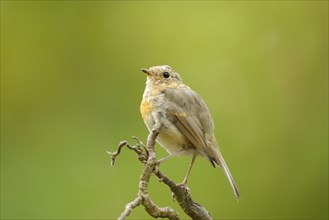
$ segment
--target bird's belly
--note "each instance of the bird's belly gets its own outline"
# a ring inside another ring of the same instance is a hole
[[[157,142],[171,154],[178,152],[184,149],[184,151],[181,155],[190,155],[192,148],[187,147],[191,145],[189,141],[180,132],[175,126],[171,124],[171,125],[163,127],[160,131],[159,135],[157,139]]]
[[[172,154],[184,149],[184,151],[181,155],[192,155],[192,151],[194,148],[188,146],[191,146],[191,144],[185,136],[178,130],[176,126],[169,121],[164,119],[163,121],[162,119],[163,126],[161,129],[157,138],[157,142],[169,153]],[[153,127],[154,127],[155,121],[150,110],[149,106],[147,101],[143,101],[141,105],[141,113],[144,121],[149,131],[152,131]]]

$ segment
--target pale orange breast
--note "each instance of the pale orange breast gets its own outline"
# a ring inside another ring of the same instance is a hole
[[[149,102],[144,99],[143,99],[140,106],[140,110],[142,117],[145,123],[147,119],[149,114],[151,113],[152,109],[152,108]]]

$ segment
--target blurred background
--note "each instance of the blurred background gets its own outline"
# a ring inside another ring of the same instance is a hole
[[[133,153],[124,150],[114,167],[110,167],[110,158],[106,151],[114,151],[119,141],[126,139],[133,143],[131,136],[135,135],[145,142],[148,133],[138,112],[146,78],[139,68],[165,64],[171,65],[183,77],[184,81],[201,95],[207,103],[215,121],[217,139],[241,193],[241,200],[237,203],[227,180],[219,169],[215,169],[204,159],[197,160],[189,181],[192,197],[207,208],[215,219],[328,219],[328,1],[212,1],[208,2],[188,1],[140,2],[96,1],[1,1],[1,219],[116,219],[136,194],[142,165]],[[188,218],[171,198],[171,193],[165,185],[153,178],[150,185],[151,196],[158,205],[174,207],[184,218]],[[176,182],[182,181],[191,158],[178,157],[161,164],[161,170]],[[141,206],[130,214],[130,219],[145,219],[150,218]],[[157,145],[157,158],[168,155]]]

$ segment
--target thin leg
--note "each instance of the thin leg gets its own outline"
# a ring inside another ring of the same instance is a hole
[[[195,154],[194,154],[191,162],[186,175],[183,181],[183,182],[179,185],[184,186],[188,183],[187,182],[189,176],[194,163],[197,155]]]
[[[158,160],[157,163],[158,164],[159,164],[171,158],[180,154],[184,152],[184,149],[182,149],[178,151],[165,157]]]

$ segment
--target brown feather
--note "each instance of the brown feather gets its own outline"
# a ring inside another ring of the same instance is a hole
[[[166,88],[163,92],[165,96],[164,100],[166,100],[165,106],[167,110],[167,117],[190,142],[196,149],[198,154],[206,157],[214,167],[216,164],[222,168],[232,188],[237,199],[239,199],[240,195],[234,180],[225,161],[220,152],[214,133],[214,127],[211,115],[209,110],[203,99],[195,92],[185,85],[176,89]]]

